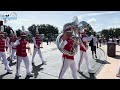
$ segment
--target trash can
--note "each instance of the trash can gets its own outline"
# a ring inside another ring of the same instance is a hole
[[[116,43],[114,42],[108,42],[107,45],[107,55],[110,57],[115,57],[116,55]]]

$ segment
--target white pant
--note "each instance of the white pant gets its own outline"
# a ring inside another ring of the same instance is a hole
[[[29,75],[30,73],[29,64],[29,60],[27,56],[25,57],[17,56],[17,62],[16,71],[16,75],[19,76],[20,74],[20,65],[23,59],[26,69],[26,74]]]
[[[80,69],[80,66],[84,58],[85,58],[85,59],[87,66],[88,69],[92,69],[91,64],[90,66],[90,62],[88,58],[87,52],[81,51],[80,49],[80,60],[78,65],[78,69]]]
[[[12,51],[11,56],[10,56],[12,60],[14,59],[14,55],[16,51],[16,49],[12,49]]]
[[[43,63],[43,61],[44,61],[42,56],[41,51],[40,49],[34,48],[32,59],[33,62],[34,60],[34,58],[36,54],[37,51],[39,55]]]
[[[11,69],[9,65],[8,60],[7,60],[5,52],[0,52],[0,59],[2,57],[3,64],[4,64],[6,69],[8,70],[12,70]]]
[[[7,46],[9,47],[8,50],[10,56],[12,52],[12,46],[11,45]]]
[[[76,67],[75,62],[74,60],[67,59],[63,59],[63,65],[60,72],[59,77],[59,79],[63,79],[62,78],[64,74],[68,68],[69,66],[71,70],[72,71],[72,75],[74,79],[78,79],[77,76],[77,71]]]
[[[8,47],[9,47],[9,55],[11,55],[13,51],[12,52],[13,48],[12,50],[12,45],[15,43],[13,42],[12,41]]]

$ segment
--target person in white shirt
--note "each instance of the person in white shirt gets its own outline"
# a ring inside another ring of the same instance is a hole
[[[95,32],[94,32],[92,36],[93,38],[92,44],[93,43],[91,46],[91,48],[93,59],[95,54],[95,58],[97,58],[96,51],[96,46],[98,49],[98,42]]]

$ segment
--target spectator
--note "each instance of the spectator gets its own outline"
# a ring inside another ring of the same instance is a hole
[[[48,46],[48,37],[46,37],[46,42]]]
[[[98,41],[95,33],[93,33],[93,37],[90,43],[91,43],[90,47],[91,46],[92,55],[94,59],[94,54],[96,59],[97,58],[96,51],[96,45],[98,49]]]
[[[105,38],[103,38],[103,44],[105,44]]]
[[[102,41],[100,37],[99,42],[99,47],[101,47],[101,43]]]
[[[49,39],[50,45],[51,43],[51,36]]]

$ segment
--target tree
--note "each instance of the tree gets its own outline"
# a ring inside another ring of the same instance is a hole
[[[12,30],[13,33],[15,33],[12,28],[12,27],[4,25],[3,24],[4,28],[4,32],[6,33],[6,36],[9,36],[11,32],[10,30]]]
[[[109,35],[109,33],[107,29],[103,29],[101,33],[101,36],[106,37],[110,36]]]
[[[112,28],[108,29],[104,29],[101,31],[101,35],[107,38],[114,38],[112,37],[118,38],[120,35],[120,28]]]
[[[58,34],[58,28],[54,26],[49,24],[45,24],[37,25],[34,24],[29,27],[28,28],[28,29],[33,36],[35,36],[36,31],[36,27],[38,27],[39,34],[43,34],[47,37],[49,38],[53,36],[54,38],[55,34]]]
[[[17,37],[19,37],[21,32],[23,31],[19,29],[15,31],[17,32],[16,33]]]
[[[33,36],[35,35],[36,31],[36,25],[34,24],[29,27],[28,28],[28,29]]]
[[[93,31],[94,32],[96,33],[91,26],[89,26],[89,30],[86,32],[88,36],[92,35]]]

